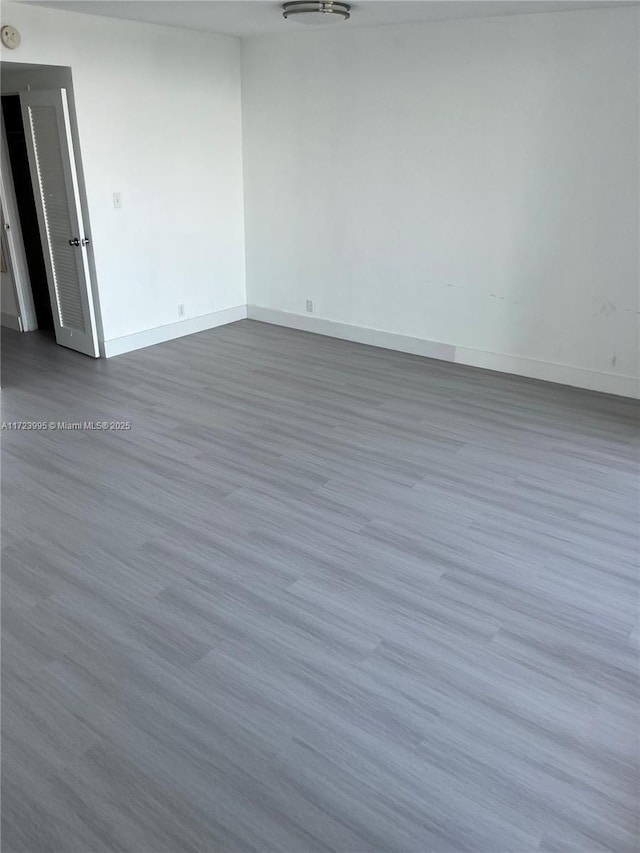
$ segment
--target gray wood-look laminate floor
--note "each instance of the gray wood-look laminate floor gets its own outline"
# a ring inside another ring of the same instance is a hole
[[[3,431],[3,850],[36,853],[237,853],[247,851],[370,853],[497,853],[627,851],[637,850],[638,671],[637,406],[629,400],[505,376],[246,321],[105,361],[92,361],[37,335],[3,331],[3,421],[131,421],[131,431]]]

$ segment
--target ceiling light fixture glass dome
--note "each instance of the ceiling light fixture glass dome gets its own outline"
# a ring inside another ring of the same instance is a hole
[[[350,19],[350,5],[343,2],[334,2],[330,0],[323,2],[319,0],[294,0],[283,3],[283,17],[305,24],[324,25]]]

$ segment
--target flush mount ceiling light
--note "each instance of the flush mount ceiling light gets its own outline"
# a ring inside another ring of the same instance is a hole
[[[320,2],[320,0],[294,0],[283,3],[283,17],[302,23],[320,25],[349,20],[350,16],[350,4],[342,2]]]

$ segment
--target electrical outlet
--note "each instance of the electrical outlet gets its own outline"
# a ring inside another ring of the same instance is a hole
[[[122,206],[122,202],[121,193],[117,192],[113,192],[113,207],[119,210]]]
[[[313,300],[307,298],[306,303],[306,311],[313,314],[314,308]]]
[[[185,315],[185,305],[183,304],[178,304],[177,308],[178,312],[178,317],[184,317]]]

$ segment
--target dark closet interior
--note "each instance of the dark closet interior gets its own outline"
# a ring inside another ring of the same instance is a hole
[[[35,310],[39,329],[53,330],[54,326],[41,241],[32,186],[19,95],[6,95],[1,97],[7,140],[8,150],[23,238]]]

